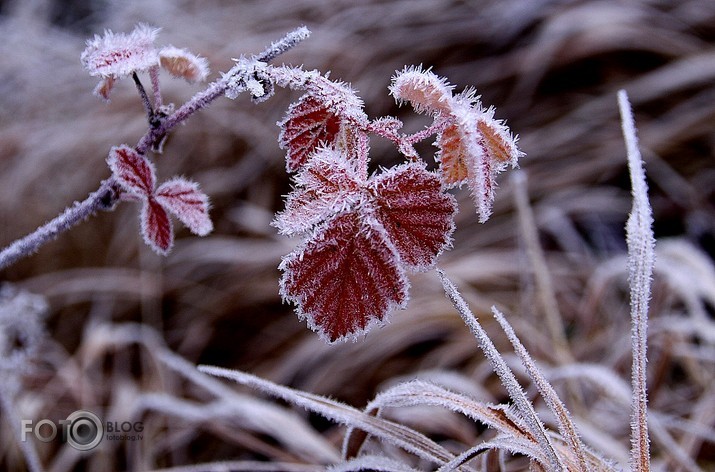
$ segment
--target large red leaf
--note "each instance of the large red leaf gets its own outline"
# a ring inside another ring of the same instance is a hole
[[[305,232],[335,214],[348,209],[352,207],[360,197],[361,187],[364,180],[338,151],[326,148],[319,148],[295,177],[296,187],[287,198],[285,210],[278,214],[274,223],[281,233],[289,235]]]
[[[173,231],[171,222],[167,213],[159,202],[152,198],[148,198],[143,204],[141,212],[141,229],[142,235],[146,243],[156,252],[161,255],[166,255],[170,250],[173,243]]]
[[[426,270],[432,267],[441,251],[449,245],[454,227],[454,216],[457,210],[456,202],[453,196],[443,192],[441,182],[435,174],[426,170],[423,164],[409,163],[395,167],[371,179],[370,187],[376,206],[375,215],[400,255],[401,262],[413,270]]]
[[[330,342],[347,338],[355,338],[368,330],[371,325],[382,322],[392,309],[405,307],[408,296],[408,283],[394,248],[387,240],[382,229],[367,224],[358,211],[350,211],[339,215],[317,230],[307,242],[295,251],[284,257],[280,267],[284,272],[281,282],[281,294],[284,298],[297,304],[299,317],[307,320],[309,326]]]
[[[177,177],[164,183],[156,190],[155,195],[156,200],[168,211],[175,216],[195,234],[203,236],[212,231],[213,225],[209,215],[209,201],[208,196],[201,191],[197,183],[188,181],[185,179]]]
[[[286,117],[279,125],[281,129],[279,140],[280,147],[287,150],[286,165],[288,172],[294,172],[306,163],[311,154],[317,149],[320,144],[331,145],[335,142],[340,128],[340,119],[328,105],[310,94],[306,94],[290,107]]]
[[[111,148],[107,161],[110,168],[114,176],[126,191],[137,196],[147,198],[153,193],[155,184],[155,171],[152,163],[145,157],[130,147],[125,145],[117,146]]]

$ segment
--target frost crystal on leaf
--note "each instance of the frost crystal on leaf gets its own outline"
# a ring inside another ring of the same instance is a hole
[[[453,196],[442,192],[439,179],[432,173],[425,170],[424,165],[416,163],[404,164],[384,172],[371,180],[369,187],[375,198],[376,206],[375,215],[399,253],[402,262],[412,270],[427,270],[434,265],[439,254],[449,243],[449,237],[454,229],[454,215],[456,211],[456,202]]]
[[[209,200],[196,183],[177,177],[162,184],[155,190],[156,180],[154,167],[147,158],[128,146],[122,145],[111,149],[107,162],[114,176],[125,191],[143,202],[140,216],[142,237],[153,250],[161,255],[166,255],[173,244],[173,229],[167,211],[175,216],[195,234],[203,236],[212,231],[213,226],[209,216]]]
[[[418,113],[428,113],[433,114],[440,113],[447,114],[451,111],[452,91],[454,87],[445,80],[428,70],[424,71],[418,67],[407,67],[393,76],[390,92],[398,102],[409,102]]]
[[[285,119],[278,123],[281,129],[279,140],[280,147],[287,150],[286,165],[288,172],[294,172],[307,162],[308,158],[321,144],[329,146],[335,142],[340,128],[340,118],[325,102],[309,94],[305,94],[297,102],[290,106]]]
[[[394,76],[389,90],[398,102],[409,102],[418,113],[425,113],[435,116],[435,124],[441,119],[447,120],[448,124],[439,132],[435,144],[440,149],[435,158],[440,164],[441,181],[448,188],[466,183],[474,198],[481,223],[486,221],[490,215],[496,185],[495,176],[510,164],[515,167],[523,154],[517,149],[516,140],[502,122],[493,118],[494,108],[484,110],[473,89],[469,89],[457,95],[452,95],[453,87],[444,79],[429,71],[424,71],[419,68],[408,67]]]
[[[364,180],[337,151],[325,148],[319,149],[295,177],[296,189],[287,197],[285,210],[277,215],[274,224],[282,234],[291,235],[305,232],[335,214],[351,209],[357,201]]]
[[[96,35],[93,39],[87,41],[87,45],[80,58],[83,65],[89,72],[93,76],[120,78],[125,77],[134,72],[147,70],[159,64],[159,57],[153,43],[160,29],[150,27],[140,23],[130,34],[117,33],[107,30],[103,36]]]
[[[298,316],[302,319],[307,319],[309,326],[331,342],[349,337],[355,337],[383,319],[392,309],[405,307],[408,297],[408,283],[395,250],[380,229],[372,227],[357,212],[347,212],[339,215],[318,229],[315,233],[302,247],[285,257],[279,268],[285,272],[281,282],[281,295],[299,306]]]
[[[164,183],[156,190],[155,195],[156,200],[169,212],[179,219],[191,232],[200,236],[204,236],[212,231],[213,225],[208,215],[209,202],[207,197],[199,188],[197,183],[188,181],[182,178],[175,178]]]
[[[173,76],[178,78],[182,78],[191,83],[204,81],[208,77],[209,73],[208,61],[204,58],[198,56],[185,49],[177,48],[173,46],[166,46],[159,51],[160,65]]]
[[[155,198],[147,198],[144,202],[140,213],[141,231],[145,243],[160,255],[167,255],[173,245],[173,229],[171,221],[167,213],[161,204]]]
[[[330,341],[353,338],[367,331],[371,325],[384,321],[389,312],[406,305],[408,285],[404,270],[425,270],[433,266],[442,250],[449,245],[456,205],[455,198],[443,192],[439,178],[425,169],[424,164],[408,163],[368,178],[366,169],[357,170],[337,149],[320,148],[296,176],[296,190],[287,198],[286,208],[273,223],[286,235],[313,230],[304,244],[286,257],[280,267],[284,272],[281,282],[281,293],[284,298],[297,304],[299,316],[308,320],[308,325]]]

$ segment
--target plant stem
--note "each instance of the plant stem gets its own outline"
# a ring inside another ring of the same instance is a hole
[[[28,235],[15,241],[0,251],[0,270],[5,269],[20,259],[36,252],[42,245],[86,219],[100,209],[111,209],[118,200],[121,190],[115,178],[111,177],[101,183],[100,187],[85,199],[64,210],[61,214]],[[137,87],[150,123],[149,129],[134,148],[141,154],[145,154],[147,150],[159,145],[169,131],[197,111],[205,107],[225,92],[236,75],[246,75],[253,72],[245,69],[244,64],[238,63],[218,80],[210,84],[204,91],[197,94],[172,114],[155,126],[152,121],[155,119],[153,107],[144,87],[135,72],[132,77]],[[300,27],[275,42],[255,57],[256,61],[265,62],[274,58],[293,47],[310,35],[308,28]],[[152,84],[154,91],[155,105],[160,106],[161,101],[157,73],[152,73]]]
[[[35,252],[42,245],[86,219],[98,210],[111,208],[117,200],[119,195],[117,184],[114,178],[109,178],[101,183],[100,187],[89,195],[86,199],[67,208],[59,215],[30,234],[12,243],[0,252],[0,270],[7,268],[18,260]]]
[[[629,171],[631,179],[633,206],[626,225],[630,292],[632,356],[632,401],[631,424],[631,470],[641,472],[650,471],[650,456],[647,411],[647,392],[646,377],[648,312],[654,261],[655,240],[652,229],[653,217],[648,197],[646,180],[641,155],[638,146],[635,124],[630,104],[626,92],[622,90],[617,94],[624,138],[626,145]]]

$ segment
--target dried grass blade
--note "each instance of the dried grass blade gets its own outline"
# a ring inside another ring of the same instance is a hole
[[[458,393],[453,392],[433,383],[420,380],[415,380],[408,382],[403,382],[379,394],[365,409],[366,414],[377,415],[380,409],[388,407],[406,407],[422,405],[437,406],[463,415],[475,421],[483,424],[497,431],[502,435],[516,438],[521,441],[534,442],[533,438],[514,411],[503,405],[489,405]],[[343,449],[344,451],[355,442],[354,437],[358,434],[351,430],[346,433]],[[538,459],[545,462],[546,456],[539,451]]]
[[[632,363],[632,387],[633,393],[631,427],[631,468],[635,471],[650,471],[650,460],[647,413],[646,363],[648,310],[654,261],[654,251],[655,241],[652,229],[653,216],[648,198],[646,181],[642,158],[638,146],[634,119],[626,92],[622,90],[617,94],[624,138],[626,143],[629,171],[631,178],[633,205],[626,225],[632,325],[631,333],[633,358]]]
[[[538,389],[550,410],[554,413],[561,435],[565,438],[578,462],[579,470],[584,472],[588,471],[583,445],[580,439],[567,409],[552,386],[540,371],[504,316],[496,307],[492,307],[493,315],[502,328],[532,380]]]
[[[314,412],[338,423],[360,428],[377,437],[395,445],[424,459],[440,464],[452,460],[455,456],[444,448],[420,433],[402,425],[376,417],[371,416],[357,409],[333,400],[321,396],[295,390],[243,372],[211,366],[198,366],[199,371],[213,376],[222,377],[253,388]]]
[[[510,436],[499,435],[493,439],[475,446],[465,451],[451,461],[440,468],[437,472],[448,472],[454,470],[458,467],[467,463],[488,450],[503,450],[508,451],[514,454],[520,454],[530,458],[538,463],[542,463],[542,452],[536,444],[530,441],[518,440]]]
[[[457,288],[441,269],[436,269],[442,283],[445,293],[452,303],[477,340],[478,344],[489,360],[493,369],[500,379],[523,418],[531,433],[547,457],[551,470],[565,470],[565,467],[555,450],[553,443],[547,434],[544,426],[520,385],[489,337],[469,308]]]
[[[388,457],[375,455],[365,455],[333,466],[326,469],[326,472],[347,472],[360,471],[389,472],[419,472],[419,469],[412,468],[394,459]]]

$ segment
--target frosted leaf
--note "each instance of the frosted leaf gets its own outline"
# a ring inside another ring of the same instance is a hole
[[[156,200],[169,212],[178,218],[191,232],[200,236],[204,236],[211,232],[213,228],[212,222],[209,216],[209,201],[208,196],[201,191],[197,183],[181,178],[175,178],[164,183],[156,190],[155,195]]]
[[[185,79],[187,82],[192,83],[204,81],[208,77],[209,73],[208,61],[204,58],[198,56],[185,49],[177,48],[173,46],[165,46],[159,52],[160,66],[168,71],[172,76]]]
[[[108,102],[109,101],[109,97],[116,81],[115,77],[106,77],[101,80],[97,85],[93,91],[94,95]]]
[[[379,228],[375,228],[355,211],[341,214],[317,230],[307,242],[283,259],[280,268],[284,273],[281,279],[281,294],[283,298],[297,304],[299,318],[307,320],[309,327],[331,342],[350,338],[355,339],[375,324],[381,323],[392,309],[405,307],[408,297],[408,283],[394,247]]]
[[[153,164],[145,157],[126,145],[111,148],[107,162],[122,189],[138,198],[142,203],[140,219],[141,223],[141,233],[146,243],[158,254],[167,255],[173,243],[173,229],[167,211],[171,212],[195,234],[203,236],[212,231],[213,225],[208,215],[209,205],[208,197],[200,190],[198,184],[178,177],[164,183],[155,191],[156,176]]]
[[[456,205],[454,198],[444,193],[438,177],[425,169],[424,164],[408,163],[368,178],[337,150],[320,148],[296,176],[296,188],[288,197],[285,211],[278,215],[275,225],[286,235],[314,230],[300,248],[284,258],[280,268],[284,272],[281,284],[282,298],[298,305],[299,318],[308,320],[309,326],[331,342],[357,336],[366,332],[372,324],[382,322],[392,309],[406,305],[408,287],[404,269],[423,270],[433,266],[440,252],[449,245]]]
[[[141,233],[146,244],[150,246],[157,254],[166,256],[168,254],[173,244],[173,230],[171,222],[167,213],[161,204],[153,198],[147,199],[142,207],[140,219],[141,223]]]
[[[452,104],[451,114],[454,120],[438,135],[435,145],[440,149],[436,156],[439,162],[442,182],[447,188],[466,183],[473,196],[480,221],[485,222],[490,216],[496,185],[495,176],[510,164],[515,167],[523,153],[516,147],[516,138],[512,137],[507,127],[500,121],[493,118],[494,109],[483,110],[479,102],[471,103],[474,99],[472,92],[467,92],[456,97]]]
[[[494,108],[491,107],[486,110],[482,110],[478,106],[475,110],[477,114],[477,129],[480,136],[480,142],[491,161],[499,166],[499,170],[503,170],[501,164],[511,164],[512,168],[518,166],[518,159],[525,155],[517,148],[517,138],[511,135],[509,128],[501,121],[493,118],[494,112]]]
[[[287,198],[285,210],[277,215],[274,224],[282,234],[290,235],[304,232],[337,213],[348,210],[354,206],[360,193],[360,188],[364,178],[360,178],[352,167],[337,151],[325,148],[318,150],[295,177],[296,187]]]
[[[144,71],[159,64],[159,57],[154,42],[159,30],[140,23],[130,34],[114,33],[107,29],[103,36],[96,35],[93,39],[87,41],[86,46],[80,57],[82,63],[92,76],[122,78],[139,71]]]
[[[435,144],[439,149],[436,158],[440,165],[441,178],[445,186],[449,188],[453,186],[460,185],[466,182],[468,177],[468,168],[467,155],[463,146],[459,128],[456,124],[450,124],[438,136]]]
[[[370,188],[375,198],[377,208],[375,214],[397,250],[403,263],[413,270],[426,270],[432,267],[440,253],[449,245],[451,233],[454,229],[454,216],[456,212],[456,201],[453,196],[443,192],[439,178],[434,174],[426,170],[423,164],[410,163],[398,166],[375,177],[371,182]]]
[[[125,191],[139,197],[148,197],[153,193],[156,180],[154,166],[147,158],[129,146],[123,145],[112,147],[107,160],[109,166],[113,174]]]
[[[438,114],[437,113],[449,114],[451,110],[452,92],[454,87],[445,80],[428,70],[424,71],[419,67],[408,67],[396,73],[389,88],[390,92],[399,103],[409,102],[418,113]]]
[[[304,165],[311,154],[321,145],[332,145],[335,141],[340,128],[340,118],[334,111],[330,109],[329,105],[310,94],[306,94],[295,103],[291,105],[284,120],[277,124],[281,127],[279,142],[281,148],[287,150],[286,165],[288,172],[294,172]]]

